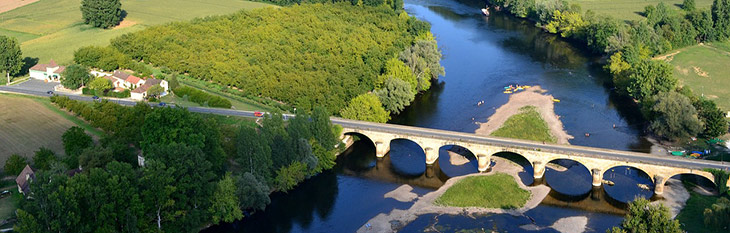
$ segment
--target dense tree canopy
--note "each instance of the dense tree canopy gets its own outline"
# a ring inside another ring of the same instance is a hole
[[[92,137],[85,133],[84,129],[76,126],[73,126],[66,131],[62,136],[63,145],[66,157],[64,160],[69,168],[74,168],[78,167],[78,156],[87,148],[93,146],[93,142]]]
[[[17,154],[12,154],[5,162],[4,169],[3,169],[5,173],[14,176],[18,175],[24,168],[27,164],[28,164],[27,159]]]
[[[411,91],[411,87],[409,83],[400,79],[392,78],[393,77],[386,79],[382,89],[375,91],[375,95],[380,99],[383,106],[386,111],[396,114],[400,113],[405,107],[409,106],[415,97]]]
[[[35,153],[33,159],[33,164],[35,168],[45,170],[49,169],[54,161],[57,161],[58,159],[55,153],[51,150],[47,148],[43,147],[42,147],[37,151]]]
[[[93,26],[106,29],[115,26],[119,24],[122,19],[121,0],[82,0],[80,9],[82,13],[82,17],[85,23]]]
[[[662,205],[651,205],[649,201],[643,198],[639,198],[629,204],[627,215],[621,224],[621,228],[616,227],[606,232],[613,233],[636,233],[640,232],[649,233],[680,233],[684,231],[680,228],[680,221],[672,219],[668,208]]]
[[[353,7],[348,3],[330,4],[303,4],[279,9],[271,8],[243,11],[233,14],[151,27],[145,30],[125,35],[112,40],[112,46],[135,59],[143,60],[159,66],[165,66],[176,72],[189,74],[193,77],[240,89],[244,95],[271,97],[310,111],[315,106],[324,106],[331,113],[336,113],[346,105],[347,101],[360,94],[372,91],[386,61],[410,46],[417,35],[426,33],[431,28],[428,24],[397,12],[382,4],[374,7]],[[434,55],[425,60],[432,69],[431,75],[442,74],[441,70],[433,68]],[[432,51],[434,47],[423,47]],[[419,87],[415,82],[413,88]]]
[[[65,69],[61,75],[61,83],[64,87],[72,90],[76,90],[81,87],[90,83],[91,77],[90,73],[88,68],[81,65],[76,64],[72,64]]]
[[[650,127],[657,135],[671,139],[685,139],[697,135],[702,129],[701,123],[697,116],[697,112],[688,98],[676,92],[665,92],[657,94],[653,101],[655,103],[651,109],[653,118]]]
[[[376,95],[372,94],[363,94],[351,100],[347,107],[343,109],[340,113],[342,117],[350,119],[383,123],[387,122],[390,118],[389,114],[382,106],[381,102]]]

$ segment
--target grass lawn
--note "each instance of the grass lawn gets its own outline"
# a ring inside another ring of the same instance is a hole
[[[16,153],[30,159],[35,151],[40,147],[46,147],[52,150],[58,154],[63,154],[63,149],[61,137],[66,130],[73,126],[79,126],[85,129],[89,133],[97,137],[103,133],[92,127],[83,121],[51,104],[47,98],[33,97],[27,97],[19,95],[4,94],[0,94],[0,122],[4,122],[0,126],[0,145],[4,146],[0,152],[0,164],[4,164],[5,160],[12,154]]]
[[[16,37],[22,42],[21,48],[24,56],[40,58],[40,62],[45,63],[52,58],[63,65],[72,61],[74,51],[80,47],[91,45],[107,45],[110,39],[129,32],[137,31],[152,25],[178,21],[188,20],[198,17],[231,13],[243,9],[257,8],[272,5],[261,3],[238,0],[219,0],[213,1],[191,0],[122,0],[122,9],[128,14],[121,25],[115,28],[105,30],[91,27],[84,24],[81,18],[80,5],[81,0],[40,0],[40,1],[0,14],[0,35],[4,35]]]
[[[8,182],[4,182],[3,186],[0,190],[0,192],[7,190],[10,190],[13,194],[0,199],[0,221],[13,217],[15,217],[15,210],[17,209],[17,205],[22,195],[18,193],[16,184],[12,178],[8,184]]]
[[[645,6],[650,5],[656,6],[660,1],[679,10],[683,0],[567,0],[571,3],[578,3],[583,11],[591,10],[601,15],[608,15],[621,20],[636,20],[644,18],[639,13],[643,12]],[[696,0],[696,7],[709,9],[711,7],[713,0]]]
[[[519,187],[512,176],[502,173],[499,173],[487,176],[475,176],[467,177],[459,181],[451,187],[441,196],[435,202],[440,205],[462,207],[504,208],[505,209],[522,207],[526,203],[530,196],[530,192]]]
[[[493,136],[529,140],[551,142],[556,142],[556,138],[551,135],[547,124],[533,106],[527,106],[520,109],[521,113],[512,116],[497,130],[490,134]]]
[[[730,41],[723,43],[714,43],[701,45],[697,45],[669,52],[668,54],[675,54],[672,56],[668,56],[664,59],[675,67],[674,74],[680,81],[680,85],[686,85],[698,95],[703,95],[709,99],[715,101],[722,109],[726,111],[730,110],[730,70],[727,69],[727,65],[730,64]]]
[[[713,204],[719,199],[719,197],[713,196],[706,196],[698,194],[695,192],[690,190],[691,197],[687,201],[686,205],[680,212],[675,219],[678,219],[682,225],[682,229],[690,233],[713,233],[728,232],[718,229],[711,229],[706,227],[704,223],[704,218],[703,213],[705,208],[709,208]]]

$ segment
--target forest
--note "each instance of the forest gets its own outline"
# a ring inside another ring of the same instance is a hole
[[[152,108],[143,102],[133,107],[125,107],[106,101],[91,103],[72,100],[67,97],[53,96],[51,102],[85,119],[95,126],[104,130],[105,134],[97,145],[80,127],[72,127],[61,137],[66,155],[60,156],[41,148],[33,158],[32,165],[35,169],[35,181],[31,183],[29,197],[22,200],[17,213],[18,218],[14,231],[23,232],[197,232],[206,225],[239,220],[244,217],[244,213],[263,209],[270,203],[269,194],[277,191],[286,192],[302,181],[334,166],[335,156],[342,148],[337,137],[341,129],[331,124],[328,113],[322,108],[315,108],[311,115],[300,113],[285,123],[281,114],[275,113],[266,115],[259,125],[247,120],[232,121],[228,118],[192,113],[183,108],[162,107]],[[10,167],[23,168],[23,159]]]
[[[300,109],[310,110],[317,106],[323,106],[331,113],[338,113],[354,97],[374,90],[384,79],[378,79],[385,71],[387,61],[396,58],[419,40],[434,39],[429,33],[430,25],[407,15],[402,9],[402,2],[374,1],[378,4],[353,5],[349,2],[294,5],[282,8],[270,8],[241,11],[235,14],[197,19],[190,22],[179,22],[153,27],[113,39],[110,46],[131,58],[224,86],[240,90],[242,95],[270,98],[284,102]],[[430,79],[444,73],[441,67],[430,69],[433,76],[418,75],[429,84],[422,83],[420,90],[426,90],[430,85]],[[414,57],[410,72],[418,72],[416,62],[429,61],[434,59]],[[437,65],[440,58],[439,50],[434,50]],[[416,90],[417,83],[412,83],[412,88]],[[405,57],[400,61],[407,62]]]

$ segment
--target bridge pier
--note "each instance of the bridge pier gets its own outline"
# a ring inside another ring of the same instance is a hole
[[[490,156],[481,154],[480,153],[477,157],[478,161],[478,171],[480,172],[484,172],[488,170],[490,166],[491,161],[490,160]]]
[[[654,192],[656,196],[660,196],[663,194],[665,181],[666,181],[666,178],[660,175],[655,175],[655,177],[654,182],[655,180],[654,188]]]
[[[595,168],[597,169],[592,169],[592,185],[595,187],[600,187],[602,184],[603,178],[603,174],[601,169],[599,169]]]
[[[430,147],[428,147],[424,149],[424,150],[426,157],[426,162],[429,166],[430,165],[434,164],[437,159],[438,159],[439,153],[438,149],[434,149]]]
[[[534,161],[533,164],[534,173],[533,175],[536,180],[542,178],[545,172],[545,163],[541,161]]]
[[[381,141],[376,141],[375,143],[376,151],[376,155],[379,159],[380,158],[384,157],[386,153],[388,153],[390,145],[390,143],[387,143],[387,144]]]

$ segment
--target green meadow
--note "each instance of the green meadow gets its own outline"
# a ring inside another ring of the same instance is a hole
[[[658,3],[663,2],[668,5],[679,9],[683,1],[684,0],[567,0],[571,3],[578,3],[583,11],[590,10],[599,14],[600,15],[608,15],[621,20],[638,20],[644,18],[639,14],[644,11],[644,7],[650,5],[656,6]],[[696,0],[696,8],[709,8],[712,4],[712,0]]]
[[[730,71],[727,67],[730,62],[730,41],[723,43],[710,43],[688,47],[670,52],[663,58],[674,66],[674,75],[680,80],[680,84],[689,87],[695,93],[712,100],[720,106],[723,110],[730,111],[730,79]]]
[[[92,45],[107,45],[110,39],[130,32],[137,31],[152,25],[168,23],[168,22],[189,20],[194,18],[231,13],[243,9],[250,9],[271,6],[269,4],[239,0],[218,0],[214,1],[196,0],[122,0],[122,9],[126,12],[126,16],[121,24],[114,28],[105,30],[91,27],[84,24],[81,18],[80,5],[81,0],[42,0],[1,14],[0,15],[0,35],[12,36],[22,42],[21,47],[24,56],[39,58],[42,63],[48,62],[49,59],[53,59],[62,64],[70,63],[73,58],[73,52],[80,47]]]

